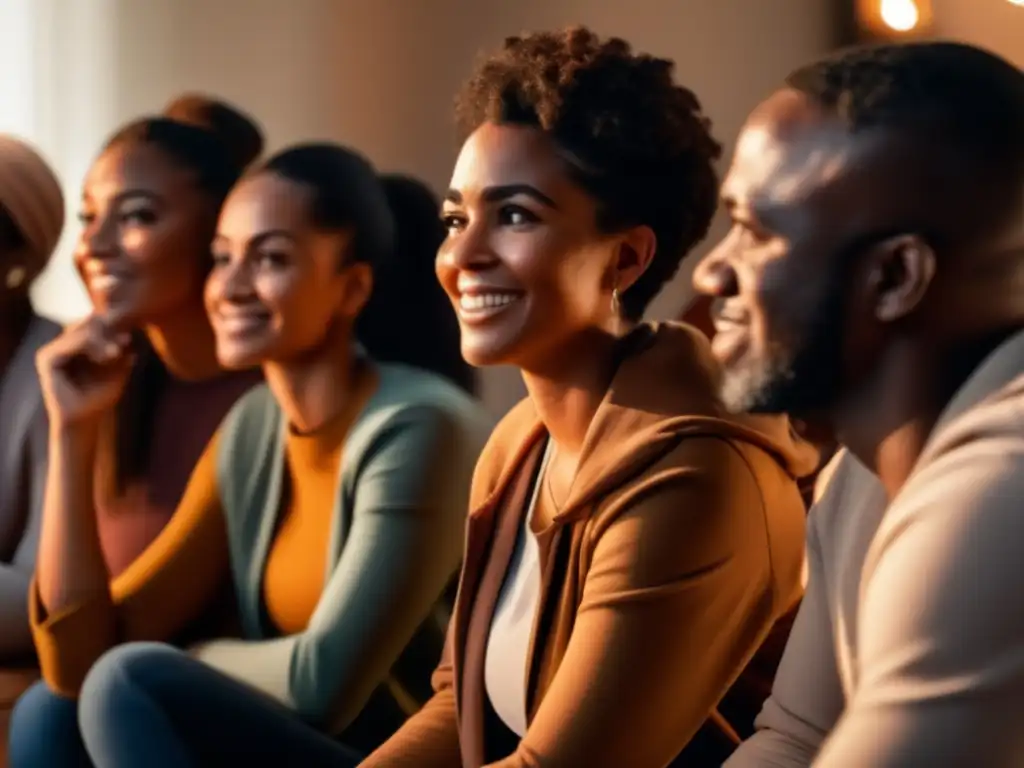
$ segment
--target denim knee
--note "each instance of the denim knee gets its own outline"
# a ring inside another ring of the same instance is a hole
[[[11,768],[37,768],[41,766],[60,768],[75,766],[90,766],[81,737],[78,722],[76,701],[59,696],[51,691],[44,682],[40,681],[27,690],[17,701],[11,714],[8,747],[8,763]]]
[[[151,677],[155,674],[159,677],[159,672],[164,666],[163,662],[180,656],[181,651],[167,644],[154,642],[134,642],[115,647],[107,652],[92,666],[83,683],[80,696],[81,707],[78,726],[86,733],[93,728],[103,728],[107,722],[120,722],[119,712],[140,692],[145,692]]]

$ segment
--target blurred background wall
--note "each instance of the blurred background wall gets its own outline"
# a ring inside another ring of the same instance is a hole
[[[81,179],[104,138],[120,123],[145,112],[157,111],[178,91],[198,90],[221,96],[250,111],[266,128],[269,151],[300,139],[338,139],[365,151],[382,169],[411,172],[443,190],[456,152],[450,109],[454,93],[479,52],[520,31],[584,23],[600,33],[623,36],[640,49],[676,60],[678,77],[698,93],[721,141],[731,144],[747,112],[794,67],[844,42],[840,20],[851,13],[856,0],[520,0],[515,4],[483,0],[5,0],[0,1],[0,129],[26,136],[42,149],[62,175],[69,203],[69,223],[58,255],[35,289],[40,311],[64,321],[80,317],[87,309],[86,298],[70,265],[70,245],[78,229],[75,219]],[[1024,66],[1024,9],[1010,0],[932,0],[928,34],[963,39],[989,47]],[[521,395],[521,383],[510,370],[484,373],[484,399],[498,413]],[[651,308],[651,316],[675,316],[688,301],[691,260]],[[876,0],[898,24],[915,6],[914,0]],[[721,235],[721,221],[708,242]]]

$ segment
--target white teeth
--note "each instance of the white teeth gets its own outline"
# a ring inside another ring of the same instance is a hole
[[[498,294],[462,294],[459,298],[461,310],[470,311],[479,311],[485,309],[501,307],[505,306],[517,300],[518,296],[513,294],[502,293]]]
[[[89,277],[89,283],[93,290],[101,292],[106,292],[111,290],[117,286],[120,282],[118,278],[111,275],[93,275]]]
[[[248,331],[258,327],[262,325],[262,319],[258,317],[250,315],[239,315],[227,316],[221,315],[218,324],[222,330],[231,333],[236,333]]]

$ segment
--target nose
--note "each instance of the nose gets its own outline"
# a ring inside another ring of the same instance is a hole
[[[439,248],[436,263],[438,270],[447,269],[477,271],[485,269],[497,263],[499,259],[493,248],[486,226],[482,225],[475,226],[471,224],[461,231],[448,237]]]
[[[242,259],[230,259],[213,270],[208,278],[206,290],[208,301],[214,302],[243,303],[255,296],[255,289],[251,271],[246,260]]]
[[[727,256],[724,242],[717,246],[696,266],[692,278],[693,287],[698,293],[717,298],[725,298],[737,295],[739,286],[737,275]]]
[[[114,226],[110,225],[108,217],[103,217],[95,220],[84,227],[80,235],[76,255],[80,261],[108,259],[112,257],[117,251],[117,240]]]

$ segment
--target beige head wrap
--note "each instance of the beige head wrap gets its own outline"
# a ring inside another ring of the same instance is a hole
[[[7,213],[27,244],[22,262],[2,265],[7,268],[22,267],[25,271],[26,283],[35,278],[45,267],[59,240],[64,224],[65,212],[63,194],[58,180],[47,163],[34,148],[21,140],[10,135],[0,134],[0,205]]]

